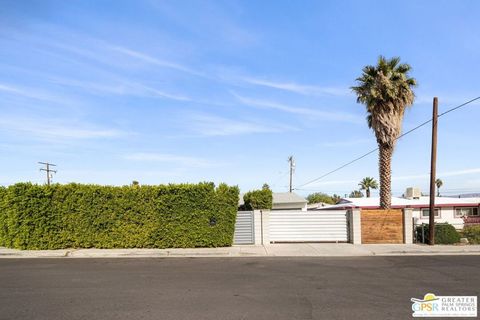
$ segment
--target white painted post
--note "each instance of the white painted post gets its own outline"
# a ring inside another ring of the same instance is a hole
[[[270,233],[269,224],[270,210],[261,210],[262,214],[261,218],[262,222],[262,245],[269,245],[270,243]]]
[[[254,210],[254,244],[257,245],[261,245],[262,243],[262,211],[260,210]]]
[[[350,242],[353,244],[360,244],[362,243],[361,236],[361,209],[355,208],[354,209],[350,209],[348,212],[349,216],[350,236]]]
[[[404,243],[407,244],[413,244],[413,220],[412,222],[413,214],[413,209],[411,208],[405,208],[403,209],[404,229]]]
[[[269,236],[269,218],[270,210],[254,210],[254,245],[264,245],[270,243]]]

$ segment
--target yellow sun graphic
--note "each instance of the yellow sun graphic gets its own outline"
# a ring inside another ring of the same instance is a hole
[[[426,295],[425,293],[424,300],[425,301],[430,301],[437,300],[437,299],[435,295],[436,294],[431,293],[427,293]]]

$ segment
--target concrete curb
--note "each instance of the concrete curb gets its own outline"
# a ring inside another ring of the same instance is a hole
[[[313,243],[297,243],[295,244],[280,244],[224,247],[220,248],[162,249],[74,249],[52,250],[20,250],[4,248],[0,248],[0,259],[33,258],[167,258],[224,257],[228,258],[249,257],[356,257],[389,256],[421,256],[444,255],[480,255],[480,245],[464,246],[438,246],[431,248],[427,246],[415,245],[354,245],[345,243],[341,244]]]

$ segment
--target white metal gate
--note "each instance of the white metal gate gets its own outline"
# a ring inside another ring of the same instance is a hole
[[[269,228],[270,230],[270,242],[344,242],[348,241],[348,223],[347,212],[344,210],[314,210],[310,211],[288,210],[272,210],[270,214]]]
[[[247,244],[254,244],[254,216],[253,211],[238,211],[235,225],[234,240],[234,245]]]

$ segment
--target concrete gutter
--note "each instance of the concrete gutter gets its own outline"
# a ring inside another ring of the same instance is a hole
[[[20,250],[4,248],[0,248],[0,258],[158,258],[181,257],[348,257],[371,256],[411,256],[434,255],[480,255],[480,245],[449,246],[445,245],[439,245],[432,247],[424,245],[383,244],[361,245],[355,245],[344,243],[297,243],[295,244],[274,244],[262,246],[251,245],[215,248],[159,249],[74,249],[52,250]]]

